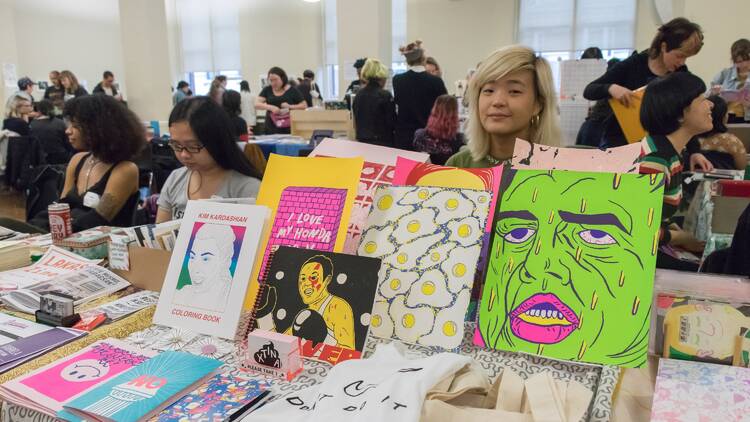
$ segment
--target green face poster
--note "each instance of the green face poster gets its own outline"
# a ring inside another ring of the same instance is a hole
[[[663,194],[663,175],[648,175],[536,170],[509,170],[504,174],[493,226],[492,242],[474,342],[485,347],[536,354],[558,359],[631,367],[641,367],[646,361],[650,312]]]

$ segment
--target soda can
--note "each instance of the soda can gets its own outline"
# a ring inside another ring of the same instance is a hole
[[[48,206],[48,210],[50,231],[53,243],[58,242],[73,234],[72,226],[72,222],[69,203],[53,203]]]

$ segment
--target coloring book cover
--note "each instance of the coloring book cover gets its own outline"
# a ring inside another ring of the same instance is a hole
[[[196,356],[182,352],[169,351],[160,354],[134,367],[66,404],[63,411],[57,415],[67,420],[71,414],[84,418],[108,419],[120,422],[135,421],[171,404],[169,400],[178,394],[200,382],[213,373],[223,362],[214,359]]]
[[[504,173],[499,201],[494,218],[492,243],[474,343],[484,347],[542,355],[553,358],[619,366],[638,367],[646,363],[655,266],[662,204],[663,176],[563,171],[512,170]]]
[[[287,247],[280,247],[273,256],[259,302],[260,306],[254,313],[260,329],[298,336],[302,339],[302,356],[335,363],[360,356],[368,333],[381,260],[376,258]]]
[[[388,338],[396,338],[404,342],[453,349],[460,345],[463,334],[464,316],[468,307],[491,201],[491,193],[478,190],[412,186],[400,187],[383,187],[377,191],[374,202],[359,249],[359,255],[380,258],[382,263],[378,278],[378,286],[370,324],[372,336]]]

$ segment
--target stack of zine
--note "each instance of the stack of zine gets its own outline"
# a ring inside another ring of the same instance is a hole
[[[9,270],[25,266],[30,264],[30,246],[25,242],[18,240],[2,240],[0,243],[0,271]]]

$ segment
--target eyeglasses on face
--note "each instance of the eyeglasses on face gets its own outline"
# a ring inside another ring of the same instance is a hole
[[[205,147],[204,145],[200,144],[184,146],[174,141],[171,141],[167,144],[177,153],[181,152],[186,151],[193,154],[201,152]]]

